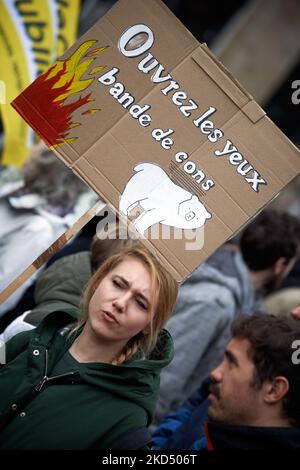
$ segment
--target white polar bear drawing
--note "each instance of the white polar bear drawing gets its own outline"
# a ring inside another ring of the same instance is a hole
[[[151,226],[158,223],[183,229],[194,229],[202,227],[207,219],[211,219],[211,215],[197,197],[174,183],[160,166],[152,163],[141,163],[134,167],[135,174],[130,179],[126,185],[120,199],[119,209],[121,213],[128,216],[133,209],[139,204],[144,210],[137,218],[134,222],[136,229],[142,234]]]

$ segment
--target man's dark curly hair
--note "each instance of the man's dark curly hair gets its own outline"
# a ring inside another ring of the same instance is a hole
[[[283,409],[284,415],[289,421],[292,426],[300,427],[300,365],[292,363],[292,355],[294,351],[291,346],[295,340],[300,340],[300,320],[289,315],[277,316],[260,313],[252,315],[240,315],[232,324],[232,331],[233,337],[248,340],[251,345],[248,352],[249,358],[253,363],[255,367],[255,371],[252,384],[253,387],[259,390],[264,382],[270,380],[280,375],[286,377],[289,383],[289,389],[287,394],[283,400]]]
[[[248,225],[241,236],[240,245],[243,258],[248,267],[252,271],[260,271],[272,267],[278,259],[285,258],[288,262],[293,258],[299,255],[300,247],[300,220],[293,216],[287,213],[274,210],[264,210],[261,214],[257,216],[253,222]]]

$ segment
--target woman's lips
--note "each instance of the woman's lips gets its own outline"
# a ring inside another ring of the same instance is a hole
[[[107,321],[111,323],[114,323],[119,325],[119,323],[116,318],[112,313],[105,311],[103,311],[104,315],[104,316],[106,320]]]

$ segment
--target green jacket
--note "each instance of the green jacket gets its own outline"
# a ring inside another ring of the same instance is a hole
[[[173,354],[173,344],[169,333],[164,329],[160,335],[158,344],[149,359],[141,360],[136,357],[119,366],[101,363],[79,363],[59,376],[51,377],[51,370],[70,347],[74,338],[70,338],[68,334],[72,317],[64,312],[53,312],[35,330],[18,334],[7,343],[7,362],[0,370],[0,449],[87,449],[91,448],[104,449],[118,448],[117,442],[132,431],[149,425],[152,419],[159,389],[159,372],[171,361]]]
[[[49,313],[60,310],[67,311],[74,317],[78,319],[80,298],[84,288],[92,275],[91,259],[90,252],[85,251],[70,255],[59,259],[39,275],[36,284],[34,296],[35,296],[36,307],[28,314],[24,320],[32,325],[37,326]]]

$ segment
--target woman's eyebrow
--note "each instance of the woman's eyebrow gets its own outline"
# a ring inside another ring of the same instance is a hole
[[[117,276],[126,286],[130,286],[131,285],[129,281],[127,279],[120,275],[117,275]],[[150,304],[150,300],[143,294],[139,291],[136,291],[137,294],[142,298],[149,304]]]
[[[143,299],[147,304],[148,306],[150,303],[150,302],[147,297],[146,297],[141,293],[138,291],[137,290],[137,295]]]
[[[120,279],[122,282],[128,286],[131,284],[125,279],[127,278],[122,277],[124,276],[119,275],[115,276]]]

